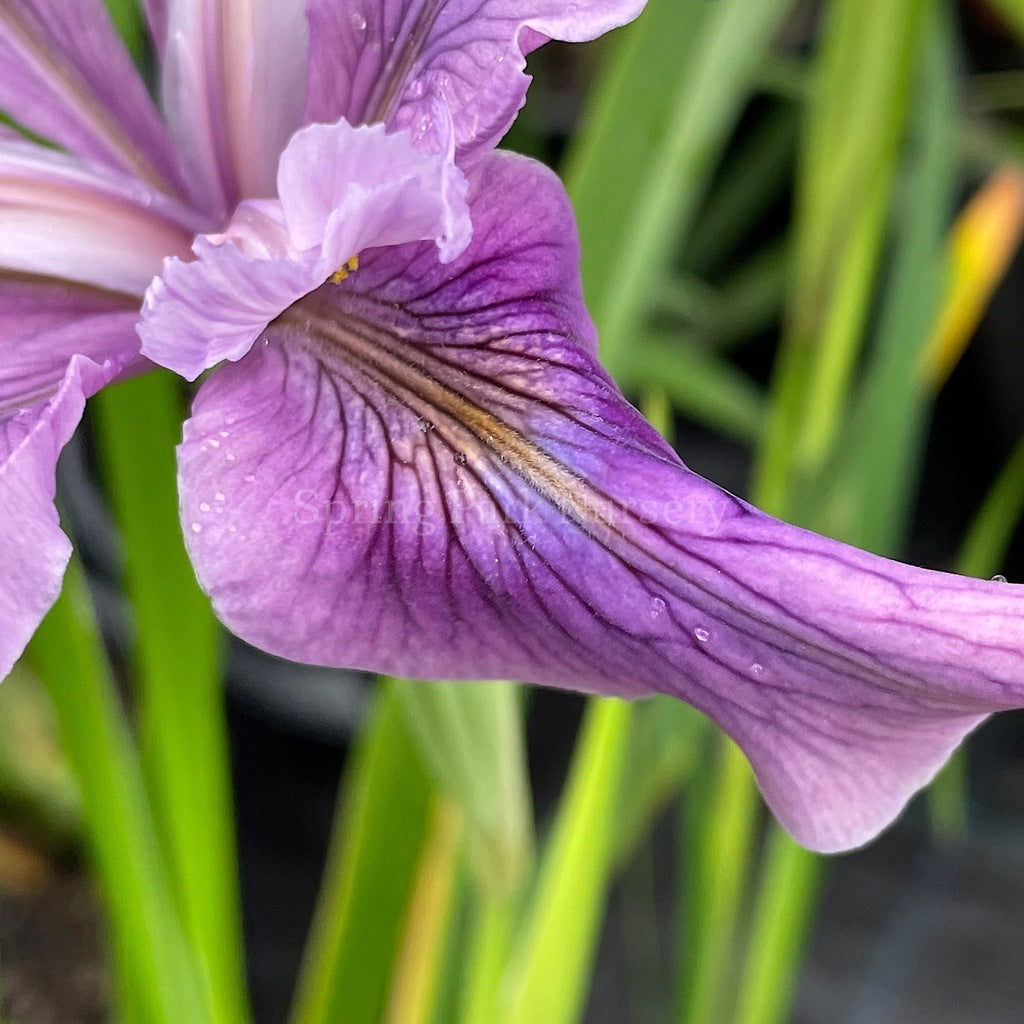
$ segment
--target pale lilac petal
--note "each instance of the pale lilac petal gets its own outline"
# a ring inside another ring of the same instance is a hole
[[[125,365],[138,356],[139,342],[135,328],[138,317],[138,300],[132,297],[50,279],[18,275],[12,277],[0,274],[0,417],[47,400],[57,391],[73,356],[82,354],[98,364],[107,362]]]
[[[575,42],[594,38],[635,18],[647,0],[585,0],[569,4],[559,0],[360,0],[351,5],[330,0],[310,0],[310,82],[307,119],[330,122],[343,115],[354,123],[383,121],[394,127],[414,127],[424,118],[430,119],[432,96],[440,95],[450,104],[455,120],[457,145],[461,155],[495,144],[510,126],[524,100],[530,79],[523,73],[526,54],[550,37]]]
[[[56,464],[59,454],[79,422],[86,399],[120,371],[116,364],[99,365],[85,357],[75,356],[56,392],[49,400],[0,418],[0,679],[7,675],[58,595],[71,550],[70,543],[62,531],[54,504]]]
[[[64,278],[108,289],[142,295],[167,254],[187,252],[194,228],[194,216],[167,197],[136,180],[107,169],[87,165],[73,157],[31,143],[0,139],[0,268],[31,274]]]
[[[513,156],[481,159],[473,174],[474,243],[456,263],[442,268],[431,246],[413,245],[369,254],[364,269],[340,287],[321,289],[290,310],[242,362],[217,370],[202,387],[179,454],[183,526],[199,577],[226,624],[251,643],[295,660],[438,678],[502,677],[627,697],[670,692],[711,714],[747,751],[774,812],[801,842],[823,851],[855,846],[885,826],[987,711],[1024,704],[1024,588],[933,573],[877,558],[775,521],[693,474],[625,401],[595,361],[576,273],[578,255],[569,205],[551,174]]]
[[[0,5],[0,108],[30,129],[87,158],[127,172],[156,189],[176,193],[181,191],[178,158],[167,130],[112,25],[101,0],[4,0]]]
[[[164,54],[164,107],[178,143],[189,158],[192,174],[202,182],[206,205],[226,212],[241,199],[273,197],[278,159],[292,133],[302,124],[307,78],[307,25],[304,0],[221,0],[217,4],[199,0],[173,0],[166,11],[167,33]]]
[[[222,360],[238,360],[247,353],[269,323],[298,299],[324,283],[351,258],[372,247],[422,239],[436,239],[443,258],[451,258],[467,244],[470,230],[463,175],[444,157],[418,151],[406,134],[388,135],[382,126],[354,128],[342,121],[333,126],[313,125],[296,134],[282,158],[279,181],[280,201],[252,201],[241,204],[225,234],[198,238],[194,245],[196,261],[169,260],[147,294],[140,331],[145,356],[191,379]]]

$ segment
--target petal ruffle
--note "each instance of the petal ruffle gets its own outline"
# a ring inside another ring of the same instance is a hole
[[[292,133],[301,125],[307,85],[307,24],[304,0],[171,0],[162,15],[167,30],[163,50],[163,95],[165,112],[195,179],[201,182],[206,207],[224,213],[245,198],[268,198],[273,195],[278,159]]]
[[[316,288],[366,248],[435,238],[443,259],[452,259],[469,243],[470,223],[465,201],[465,180],[446,156],[428,154],[416,149],[406,133],[387,135],[382,125],[354,128],[343,121],[333,125],[313,125],[295,134],[281,160],[278,188],[281,200],[243,202],[225,234],[199,237],[193,245],[196,261],[168,260],[147,294],[140,331],[145,356],[191,379],[222,360],[238,360],[246,354],[269,323],[293,303]]]
[[[56,462],[79,421],[87,398],[115,376],[122,368],[116,363],[99,364],[79,355],[71,360],[60,386],[50,399],[8,416],[0,415],[0,680],[7,675],[58,595],[72,548],[61,528],[54,503]]]
[[[0,268],[30,274],[61,277],[107,289],[142,295],[167,254],[187,252],[195,226],[194,214],[137,180],[29,142],[1,138],[0,143]]]
[[[628,697],[671,692],[713,716],[746,750],[774,813],[802,843],[823,851],[857,846],[885,826],[986,712],[1024,704],[1024,588],[923,571],[869,555],[773,520],[690,472],[621,396],[592,356],[580,294],[571,210],[552,175],[522,159],[499,154],[480,161],[473,173],[474,243],[454,265],[439,271],[435,252],[423,244],[379,251],[343,287],[325,287],[288,312],[242,362],[218,370],[202,387],[179,454],[184,531],[200,578],[224,621],[249,642],[292,659],[437,678],[505,677]]]
[[[353,123],[385,122],[392,127],[415,127],[431,114],[432,96],[442,96],[452,108],[460,157],[495,144],[512,123],[525,98],[530,79],[523,73],[526,54],[549,38],[575,42],[592,39],[635,18],[647,0],[590,0],[569,4],[559,0],[372,0],[354,5],[327,0],[310,1],[310,78],[307,121],[333,121],[342,115]]]
[[[111,23],[102,0],[5,0],[0,6],[0,108],[27,127],[80,155],[130,174],[152,187],[172,194],[181,194],[178,158],[171,138]]]

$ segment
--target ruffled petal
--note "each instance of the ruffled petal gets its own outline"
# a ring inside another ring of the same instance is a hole
[[[202,183],[206,207],[224,212],[233,208],[241,198],[270,198],[274,191],[278,159],[292,133],[301,125],[307,82],[307,25],[304,0],[171,0],[164,15],[167,25],[164,52],[163,99],[168,119],[184,153],[188,154],[192,175]]]
[[[196,261],[169,260],[147,294],[140,331],[145,356],[191,379],[222,360],[242,359],[271,321],[302,296],[317,288],[365,249],[414,240],[436,239],[443,258],[451,258],[467,245],[470,232],[464,178],[446,157],[416,150],[407,134],[387,135],[383,126],[353,128],[343,121],[333,125],[313,125],[296,134],[282,158],[279,176],[280,200],[243,202],[224,235],[199,237],[193,245]]]
[[[177,154],[166,128],[111,23],[102,0],[5,0],[0,6],[0,107],[23,125],[82,156],[130,174],[156,189],[180,195],[182,188]]]
[[[502,154],[482,159],[473,172],[474,243],[453,265],[440,271],[433,249],[419,244],[370,253],[365,268],[339,288],[324,287],[288,312],[243,361],[216,371],[201,389],[179,453],[183,525],[199,577],[226,624],[250,642],[290,659],[436,678],[504,677],[630,698],[665,692],[689,701],[716,719],[747,751],[771,808],[799,841],[818,850],[859,845],[885,826],[986,712],[1024,704],[1024,588],[929,572],[881,559],[778,522],[691,473],[623,398],[596,362],[581,301],[571,210],[555,178],[534,164]]]
[[[512,123],[525,98],[530,79],[524,73],[526,54],[549,38],[576,42],[592,39],[635,18],[647,0],[587,0],[569,4],[559,0],[369,0],[352,5],[327,0],[310,1],[310,79],[307,120],[332,121],[342,115],[353,123],[384,121],[393,127],[413,127],[432,116],[432,97],[443,96],[453,111],[459,157],[495,144]]]
[[[120,173],[89,165],[73,157],[28,142],[0,138],[0,268],[31,274],[65,278],[107,289],[142,295],[167,254],[187,252],[195,226],[195,215],[152,188]]]
[[[56,462],[79,421],[87,398],[123,369],[116,363],[99,364],[79,355],[72,359],[56,393],[48,400],[6,416],[0,415],[0,680],[8,674],[58,595],[72,548],[61,528],[54,503]]]

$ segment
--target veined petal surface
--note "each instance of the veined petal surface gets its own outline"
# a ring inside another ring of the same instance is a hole
[[[635,18],[647,0],[429,0],[354,0],[348,4],[330,0],[311,0],[309,7],[310,29],[310,79],[307,120],[332,121],[343,115],[353,123],[387,122],[391,127],[416,127],[422,119],[431,119],[433,97],[442,96],[451,107],[455,121],[457,146],[461,156],[494,145],[510,126],[524,100],[530,79],[523,73],[526,54],[549,38],[578,42],[594,38]]]
[[[222,360],[242,359],[271,320],[343,268],[366,248],[423,239],[435,239],[442,259],[451,259],[468,245],[470,225],[465,199],[465,179],[445,155],[420,152],[406,133],[387,134],[383,124],[354,128],[343,121],[333,125],[312,125],[295,134],[281,160],[278,187],[280,199],[242,202],[225,234],[198,237],[193,245],[196,261],[169,260],[147,294],[140,331],[145,356],[191,379]]]
[[[175,194],[181,193],[178,156],[165,126],[109,18],[102,0],[0,0],[0,108],[30,129],[79,155],[130,174],[153,188]]]
[[[220,369],[202,386],[179,455],[183,526],[198,574],[225,623],[251,643],[295,660],[438,678],[502,677],[630,698],[665,692],[688,701],[715,718],[747,751],[771,808],[800,842],[822,851],[862,844],[893,819],[913,792],[928,781],[962,737],[990,711],[1024,704],[1024,588],[924,571],[872,556],[772,519],[692,473],[622,397],[592,355],[592,329],[581,302],[572,212],[556,178],[530,161],[499,153],[480,160],[470,174],[475,240],[456,262],[444,268],[431,245],[410,245],[368,253],[361,271],[339,285],[326,285],[285,313],[243,361]]]
[[[0,269],[66,279],[141,296],[169,253],[186,253],[195,227],[195,215],[159,192],[132,178],[32,143],[0,137]]]

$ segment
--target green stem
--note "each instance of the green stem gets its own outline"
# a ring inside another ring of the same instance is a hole
[[[199,591],[183,542],[177,511],[175,445],[180,438],[183,402],[177,379],[160,371],[102,391],[94,403],[101,466],[126,547],[125,581],[136,615],[134,659],[138,689],[144,766],[158,827],[188,935],[199,954],[213,991],[215,1024],[245,1024],[250,1019],[244,977],[242,936],[224,697],[220,671],[220,633],[206,597]]]
[[[212,1024],[206,993],[174,909],[136,757],[103,650],[84,576],[74,561],[66,576],[63,594],[37,632],[30,648],[30,657],[56,709],[62,744],[80,787],[93,864],[106,903],[125,1020],[133,1024]]]

